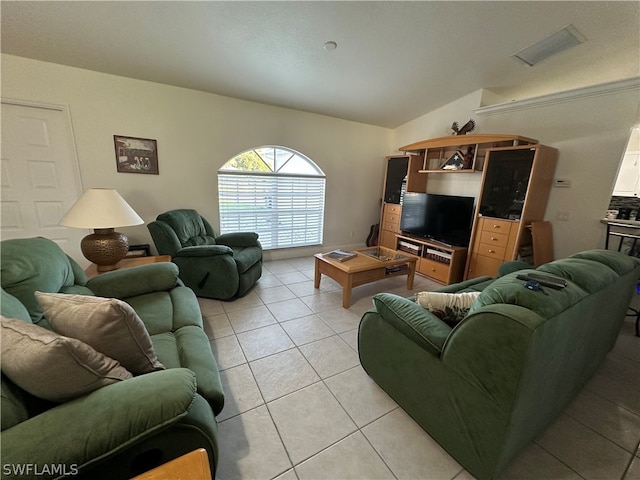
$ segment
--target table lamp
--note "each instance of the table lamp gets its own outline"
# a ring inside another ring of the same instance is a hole
[[[97,265],[97,272],[104,272],[119,269],[118,262],[126,256],[129,247],[127,237],[121,233],[113,231],[117,227],[139,225],[145,223],[141,218],[114,189],[98,188],[91,188],[86,191],[63,217],[60,224],[64,226],[79,228],[94,228],[94,233],[83,238],[81,242],[81,251],[88,260]]]

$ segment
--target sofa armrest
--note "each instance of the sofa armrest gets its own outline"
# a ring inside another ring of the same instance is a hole
[[[182,248],[175,254],[174,258],[195,257],[207,257],[223,255],[233,255],[233,251],[230,247],[223,245],[199,245],[195,246],[191,246]]]
[[[410,339],[435,356],[440,356],[444,343],[452,329],[447,324],[418,304],[397,295],[386,293],[374,295],[373,301],[380,316]]]
[[[161,291],[167,291],[179,285],[178,275],[179,271],[178,266],[170,262],[160,262],[147,265],[143,265],[126,269],[103,273],[89,280],[86,286],[98,296],[121,299]]]
[[[160,371],[136,377],[104,387],[78,399],[62,404],[2,432],[2,465],[17,465],[34,464],[41,468],[54,465],[65,466],[68,474],[73,469],[79,469],[110,456],[169,427],[188,413],[196,394],[196,376],[188,369],[181,368]]]
[[[221,235],[215,238],[217,244],[225,245],[231,247],[256,247],[261,246],[258,240],[259,234],[252,232],[235,232]]]

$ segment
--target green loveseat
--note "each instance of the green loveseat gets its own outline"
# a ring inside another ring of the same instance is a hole
[[[258,238],[258,234],[251,232],[239,232],[217,235],[210,223],[194,209],[176,209],[161,214],[147,226],[159,254],[171,256],[173,262],[179,266],[181,279],[200,297],[228,300],[245,295],[262,275],[263,250]]]
[[[478,285],[484,287],[465,318],[452,328],[412,300],[388,294],[374,296],[375,309],[364,314],[359,327],[359,353],[363,368],[410,416],[471,474],[480,479],[496,478],[516,455],[544,430],[573,399],[599,366],[615,342],[640,275],[640,264],[635,258],[605,250],[591,250],[543,265],[537,271],[567,279],[567,286],[559,290],[546,287],[537,291],[524,288],[525,282],[516,278],[518,273],[525,274],[531,270],[510,273],[489,282],[484,278],[445,288],[450,292],[473,290]]]
[[[73,478],[102,479],[125,479],[200,447],[207,449],[211,467],[214,472],[218,456],[216,415],[222,410],[224,399],[218,368],[203,327],[200,309],[194,293],[179,281],[177,265],[166,262],[109,272],[88,280],[81,268],[52,241],[43,237],[1,241],[2,316],[51,328],[33,292],[64,293],[119,298],[131,305],[146,327],[158,359],[166,369],[140,375],[108,385],[75,399],[61,403],[42,400],[21,389],[2,373],[2,432],[1,436],[2,478],[58,478],[64,473],[72,474]],[[21,469],[26,475],[16,475]]]

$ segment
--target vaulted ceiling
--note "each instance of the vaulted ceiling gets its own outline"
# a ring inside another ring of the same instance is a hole
[[[126,1],[52,2],[2,1],[1,6],[1,51],[5,53],[76,67],[204,91],[247,100],[393,128],[481,88],[490,90],[509,101],[638,76],[640,72],[640,2],[601,2],[583,1],[551,2],[417,1],[413,2],[203,1]],[[512,58],[514,53],[570,24],[587,40],[530,68]],[[327,41],[338,44],[334,50],[322,48]]]

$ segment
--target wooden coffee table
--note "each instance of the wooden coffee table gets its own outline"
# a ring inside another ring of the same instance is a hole
[[[343,262],[328,257],[323,254],[315,254],[315,263],[314,287],[319,288],[322,274],[330,277],[343,287],[343,308],[349,308],[352,288],[386,278],[396,276],[407,275],[407,289],[412,290],[415,274],[417,257],[404,252],[400,252],[381,247],[352,250],[357,256]]]

